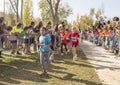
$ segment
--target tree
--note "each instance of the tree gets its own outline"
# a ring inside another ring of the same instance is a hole
[[[103,9],[98,9],[95,15],[97,20],[99,19],[99,18],[103,13],[104,12]]]
[[[10,3],[12,8],[14,11],[16,15],[17,21],[18,23],[20,20],[18,7],[19,5],[19,0],[9,0]]]
[[[77,15],[75,23],[75,26],[79,29],[87,28],[92,26],[94,21],[93,18],[92,19],[90,15],[88,15],[81,16],[81,17],[80,19],[79,15]]]
[[[32,8],[33,4],[32,6],[32,1],[30,0],[26,0],[22,3],[24,3],[23,6],[23,17],[22,21],[23,19],[23,23],[26,27],[26,25],[30,24],[30,23],[33,19],[33,13]]]
[[[61,4],[60,3],[61,0],[41,0],[39,3],[39,8],[41,11],[41,15],[43,20],[48,21],[48,20],[53,22],[53,26],[54,25],[60,21],[64,19],[62,18],[66,19],[72,12],[72,10],[68,4],[65,4],[64,6]]]
[[[6,24],[9,25],[13,25],[11,26],[17,25],[15,24],[17,23],[12,21],[15,20],[15,13],[9,1],[5,0],[7,1],[4,2],[5,4],[6,11],[4,17],[5,15]]]
[[[58,10],[59,4],[61,0],[56,0],[56,2],[54,6],[52,0],[47,0],[47,1],[49,5],[52,17],[53,25],[53,27],[56,23],[57,25],[58,14]],[[55,1],[54,0],[54,2],[55,2]]]
[[[77,14],[75,24],[76,28],[80,29],[80,19],[79,14]]]
[[[90,11],[90,16],[93,16],[95,11],[94,8],[91,8]]]
[[[60,4],[58,13],[58,17],[59,21],[62,21],[63,19],[67,20],[66,19],[70,14],[72,14],[72,10],[70,6],[69,7],[68,3],[63,4],[65,5]]]
[[[97,23],[97,20],[96,22],[94,17],[95,15],[96,19],[103,23],[105,18],[103,16],[103,11],[104,13],[103,9],[98,9],[96,12],[96,14],[94,8],[91,8],[89,14],[90,15],[85,15],[87,14],[83,15],[80,19],[79,16],[80,15],[77,15],[75,23],[76,27],[79,28],[83,29],[84,28],[88,28],[92,27],[95,22]]]
[[[23,20],[22,21],[23,14],[23,0],[21,0],[21,23]]]
[[[39,3],[39,8],[41,11],[41,15],[40,13],[41,16],[43,21],[47,23],[47,22],[52,21],[52,18],[50,17],[52,17],[49,6],[48,2],[45,0],[41,0]]]

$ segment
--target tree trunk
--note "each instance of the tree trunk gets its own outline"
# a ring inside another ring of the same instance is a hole
[[[23,21],[22,22],[23,13],[23,0],[21,0],[21,24]]]
[[[60,1],[61,0],[57,0],[57,3],[55,5],[55,16],[54,14],[55,18],[55,24],[53,25],[57,24],[58,20],[58,9]]]
[[[18,2],[14,1],[15,5],[12,4],[14,3],[10,0],[9,1],[13,9],[16,14],[17,21],[18,23],[20,19],[19,16],[18,6],[19,4],[19,0],[16,1]]]
[[[47,0],[48,3],[50,7],[51,15],[52,15],[53,26],[55,26],[57,22],[58,16],[57,16],[58,15],[58,7],[59,7],[60,0],[57,0],[57,2],[56,2],[55,7],[53,8],[52,1],[51,0]],[[54,9],[54,10],[53,10]]]
[[[5,0],[4,1],[4,14],[3,15],[5,19]]]
[[[56,16],[53,15],[52,18],[53,23],[53,27],[56,25],[57,21]]]
[[[16,16],[17,18],[17,22],[19,22],[19,15],[18,10],[19,0],[17,0],[17,5],[16,6],[17,12]]]

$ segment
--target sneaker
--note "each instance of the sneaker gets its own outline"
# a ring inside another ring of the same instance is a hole
[[[13,52],[11,52],[11,56],[13,56],[13,57],[17,55]]]
[[[39,75],[41,76],[48,76],[47,72],[44,72]]]
[[[23,48],[22,44],[20,47],[19,45],[19,49],[23,49]]]
[[[64,55],[62,52],[61,55]]]
[[[76,61],[77,59],[77,53],[74,57],[73,55],[73,61]]]

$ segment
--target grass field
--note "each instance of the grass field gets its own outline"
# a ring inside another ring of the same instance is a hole
[[[13,57],[6,54],[3,55],[6,56],[4,59],[0,59],[0,85],[102,85],[101,82],[98,77],[95,71],[91,65],[86,58],[82,50],[78,50],[78,54],[79,56],[78,61],[74,62],[72,62],[72,55],[70,52],[68,55],[60,56],[60,55],[57,50],[55,56],[56,59],[55,63],[50,64],[52,65],[48,65],[48,72],[49,76],[47,77],[42,77],[39,75],[41,72],[41,70],[39,62],[39,54],[34,54],[27,56],[28,55],[22,56]]]

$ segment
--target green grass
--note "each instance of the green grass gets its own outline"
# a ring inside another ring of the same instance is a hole
[[[39,61],[39,54],[33,54],[29,56],[22,56],[12,57],[8,55],[4,55],[7,56],[3,59],[0,59],[0,85],[102,85],[101,82],[98,77],[95,71],[88,61],[87,60],[84,54],[81,50],[78,50],[78,54],[79,56],[78,61],[74,62],[72,62],[72,55],[70,52],[68,55],[60,56],[58,52],[56,51],[55,57],[56,59],[55,63],[52,64],[48,66],[48,70],[49,76],[47,77],[42,77],[38,75],[42,72],[41,71]]]

